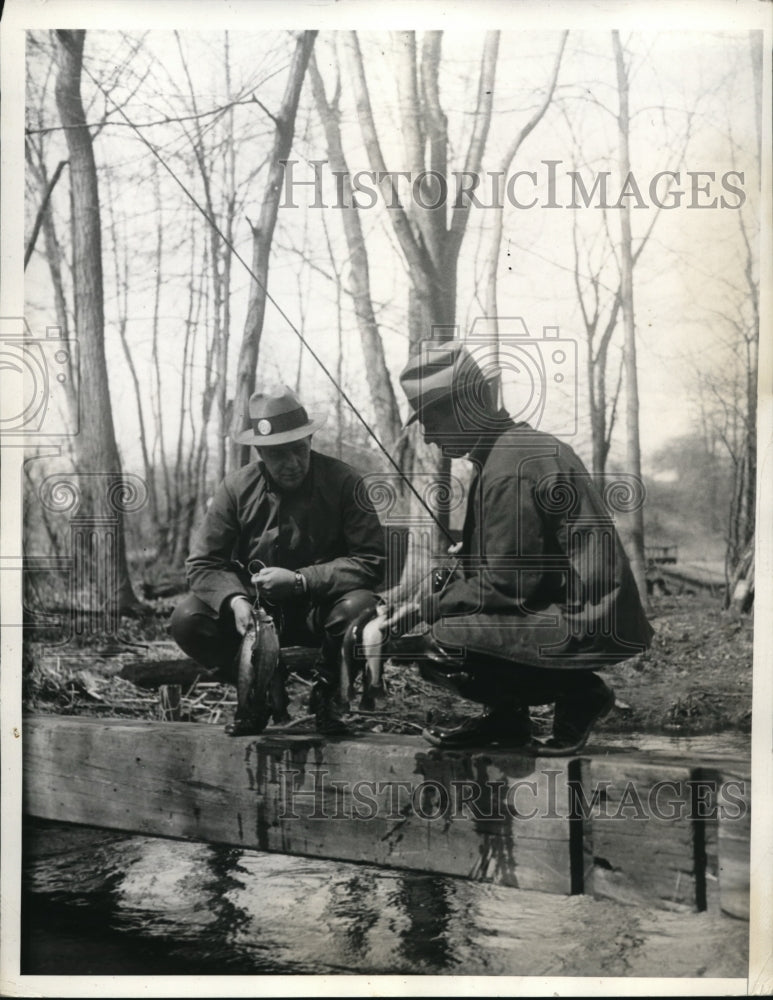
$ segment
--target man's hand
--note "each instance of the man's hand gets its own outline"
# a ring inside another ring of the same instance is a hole
[[[265,567],[251,577],[251,582],[257,586],[261,593],[272,602],[280,602],[294,596],[296,592],[296,585],[295,572],[277,567]]]
[[[411,600],[390,608],[386,612],[386,619],[382,626],[382,634],[386,635],[390,633],[401,635],[413,628],[421,618],[419,601]]]
[[[237,631],[241,637],[245,635],[252,622],[252,603],[246,596],[238,596],[231,599],[231,606],[234,616],[235,624]]]

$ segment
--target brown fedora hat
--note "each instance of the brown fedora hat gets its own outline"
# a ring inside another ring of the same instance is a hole
[[[286,385],[279,385],[269,390],[255,393],[249,399],[249,416],[253,427],[234,436],[234,440],[240,444],[262,446],[270,446],[290,443],[309,436],[325,423],[325,416],[309,415],[295,392]]]
[[[400,375],[400,381],[410,406],[414,411],[407,421],[406,426],[421,418],[422,412],[427,408],[441,401],[454,397],[463,397],[473,402],[481,396],[486,386],[497,376],[497,372],[486,375],[462,341],[426,341],[421,346],[420,353],[411,358]]]

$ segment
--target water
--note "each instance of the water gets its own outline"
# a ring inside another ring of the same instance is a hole
[[[717,914],[649,910],[581,896],[563,897],[428,875],[144,837],[130,837],[89,829],[46,824],[36,826],[25,867],[22,973],[70,975],[464,974],[552,976],[570,975],[687,976],[733,977],[746,975],[748,925]]]
[[[591,738],[591,744],[587,749],[597,755],[601,752],[615,753],[640,752],[657,757],[666,757],[692,763],[707,762],[719,759],[750,761],[750,734],[741,732],[725,732],[692,736],[680,736],[637,732],[626,734],[596,732]]]
[[[716,912],[666,911],[580,896],[564,897],[426,874],[116,833],[52,823],[34,823],[26,833],[23,872],[22,970],[23,974],[110,975],[427,974],[561,976],[679,976],[738,977],[747,975],[748,925]],[[716,756],[747,757],[749,737],[733,734],[687,738],[635,735],[623,738],[594,735],[595,752],[626,753],[635,749],[696,762]]]

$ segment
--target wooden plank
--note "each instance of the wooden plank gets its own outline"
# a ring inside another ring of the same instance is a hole
[[[573,891],[570,864],[567,762],[541,762],[511,754],[470,754],[432,750],[410,736],[400,742],[343,743],[327,747],[323,760],[288,781],[286,769],[277,779],[281,787],[274,795],[285,804],[275,810],[283,844],[290,841],[287,824],[288,803],[304,827],[303,853],[324,854],[331,815],[366,821],[340,824],[336,841],[350,859],[398,865],[410,858],[411,866],[520,887],[567,893]]]
[[[751,784],[748,773],[724,771],[722,773],[723,782],[721,788],[723,793],[718,804],[718,825],[717,848],[719,867],[719,886],[720,906],[723,912],[741,919],[750,920],[750,844],[751,822]]]
[[[594,859],[592,889],[594,896],[632,903],[643,902],[673,908],[699,908],[698,885],[701,876],[696,868],[689,768],[664,762],[644,763],[622,756],[591,760],[590,786],[598,798],[592,812],[592,847]]]
[[[266,735],[256,738],[229,739],[212,726],[44,717],[24,722],[25,808],[30,815],[61,821],[92,824],[139,833],[204,840],[260,849],[425,870],[552,892],[572,892],[568,769],[569,761],[541,761],[511,753],[439,752],[414,737],[372,736],[365,739],[327,743],[316,737]]]
[[[706,862],[706,908],[713,911],[719,909],[728,914],[741,919],[749,920],[749,885],[750,879],[749,856],[751,824],[751,785],[748,767],[737,761],[727,761],[705,767],[696,768],[693,775],[695,791],[701,802],[695,802],[696,810],[703,818],[703,846]]]

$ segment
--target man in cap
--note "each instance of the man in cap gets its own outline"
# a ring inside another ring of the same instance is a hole
[[[497,405],[494,383],[474,357],[490,355],[490,345],[478,351],[453,342],[426,343],[401,374],[401,384],[428,443],[438,444],[451,459],[466,456],[474,465],[459,556],[439,593],[425,587],[414,601],[392,610],[387,623],[404,636],[393,640],[388,648],[401,658],[415,654],[424,676],[484,705],[484,713],[455,728],[429,725],[423,735],[434,745],[457,747],[493,744],[527,748],[548,756],[580,751],[595,721],[613,707],[614,693],[594,671],[637,654],[648,646],[652,636],[629,564],[604,499],[582,462],[568,445],[511,417]],[[528,706],[555,702],[552,738],[541,744],[532,740]]]
[[[194,542],[186,566],[191,592],[176,608],[171,621],[171,631],[180,648],[195,660],[235,683],[236,660],[242,638],[251,622],[254,585],[278,624],[280,645],[319,645],[320,653],[313,671],[312,707],[318,731],[331,735],[346,735],[338,692],[342,637],[349,623],[375,604],[374,589],[379,585],[384,569],[384,538],[379,520],[357,488],[360,476],[350,465],[311,449],[311,436],[325,420],[308,414],[295,393],[286,385],[253,394],[248,405],[252,427],[236,437],[237,442],[257,447],[257,460],[229,473],[214,495]],[[238,716],[230,734],[240,734]]]

